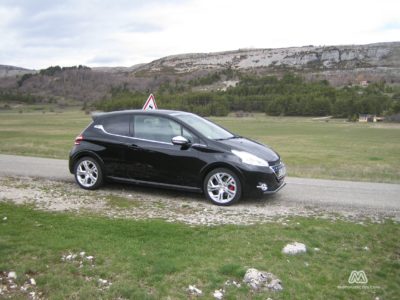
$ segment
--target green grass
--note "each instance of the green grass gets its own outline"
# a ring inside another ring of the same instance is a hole
[[[24,281],[24,273],[34,274],[38,289],[49,299],[115,299],[119,297],[134,299],[188,299],[186,288],[193,283],[205,293],[204,299],[210,299],[213,291],[222,287],[226,279],[241,281],[246,269],[252,267],[272,272],[283,281],[283,292],[253,294],[245,285],[240,288],[228,287],[225,299],[321,299],[374,299],[378,296],[382,299],[395,299],[400,294],[400,253],[398,248],[399,226],[391,222],[363,225],[341,221],[334,221],[300,218],[290,219],[288,227],[277,223],[249,226],[190,227],[182,224],[174,224],[156,220],[144,221],[105,218],[91,215],[85,216],[75,216],[71,214],[40,212],[26,207],[0,203],[0,271],[17,271],[19,284]],[[349,285],[347,281],[351,270],[364,270],[368,278],[368,286],[380,287],[373,290],[338,289],[339,285]],[[76,253],[83,251],[95,257],[95,266],[85,263],[81,269],[77,263],[63,262],[60,257],[70,251]],[[308,246],[308,253],[296,256],[283,255],[281,251],[285,244],[294,241],[303,242]],[[109,290],[100,291],[97,282],[99,278],[111,280],[112,284]],[[320,248],[319,252],[313,251],[314,247]],[[370,251],[363,250],[366,245]]]
[[[56,158],[67,159],[69,151],[72,147],[76,136],[88,125],[91,119],[90,116],[81,111],[66,111],[55,113],[48,112],[44,113],[32,112],[25,113],[11,112],[0,112],[0,139],[2,142],[0,146],[0,153],[30,156],[35,156]]]
[[[218,123],[234,132],[269,145],[278,151],[287,165],[289,176],[320,178],[343,179],[350,180],[400,183],[400,124],[369,124],[349,123],[342,120],[333,120],[329,122],[313,121],[309,118],[287,117],[267,117],[262,114],[257,114],[251,118],[238,118],[232,117],[212,118]],[[0,112],[0,153],[60,158],[67,158],[75,137],[90,123],[90,116],[86,115],[81,111],[66,111],[62,113],[44,113],[37,112],[21,113],[13,112]]]

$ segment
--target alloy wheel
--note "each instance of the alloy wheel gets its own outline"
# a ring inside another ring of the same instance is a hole
[[[219,172],[212,175],[209,179],[207,183],[207,192],[210,198],[215,202],[219,204],[225,204],[231,202],[235,198],[237,191],[237,185],[236,181],[234,177],[227,173]]]
[[[82,160],[78,165],[76,171],[76,178],[81,185],[86,188],[92,188],[96,183],[98,181],[99,173],[98,169],[96,165],[93,161],[89,160]]]

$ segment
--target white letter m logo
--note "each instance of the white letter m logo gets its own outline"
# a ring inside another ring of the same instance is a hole
[[[366,275],[364,271],[360,270],[362,271],[352,271],[349,277],[348,282],[351,284],[357,283],[358,284],[364,284],[368,283],[368,280]]]

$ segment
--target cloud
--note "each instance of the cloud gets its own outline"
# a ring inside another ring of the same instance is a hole
[[[144,22],[133,22],[133,23],[126,25],[123,29],[123,31],[134,32],[146,33],[162,31],[163,30],[162,26],[155,24]]]
[[[70,0],[59,1],[49,0],[3,0],[0,4],[0,64],[11,64],[32,68],[42,68],[52,65],[70,65],[87,64],[92,66],[107,65],[131,65],[147,62],[168,55],[192,52],[206,52],[230,50],[249,47],[266,48],[309,45],[358,44],[399,40],[400,32],[400,1],[381,0],[378,5],[373,0],[355,1],[338,0],[321,5],[321,1],[313,0],[298,1],[294,0],[271,1],[257,0],[230,1],[226,0],[175,0],[171,1],[153,0],[120,0],[108,1],[94,0],[90,1]]]
[[[122,61],[120,56],[110,56],[104,55],[106,56],[96,56],[91,59],[88,60],[89,65],[90,64],[99,65],[107,65],[112,64],[115,66],[116,66]]]

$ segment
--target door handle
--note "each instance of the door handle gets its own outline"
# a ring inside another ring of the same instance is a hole
[[[127,145],[130,149],[137,150],[141,149],[141,147],[135,144],[129,144]]]

